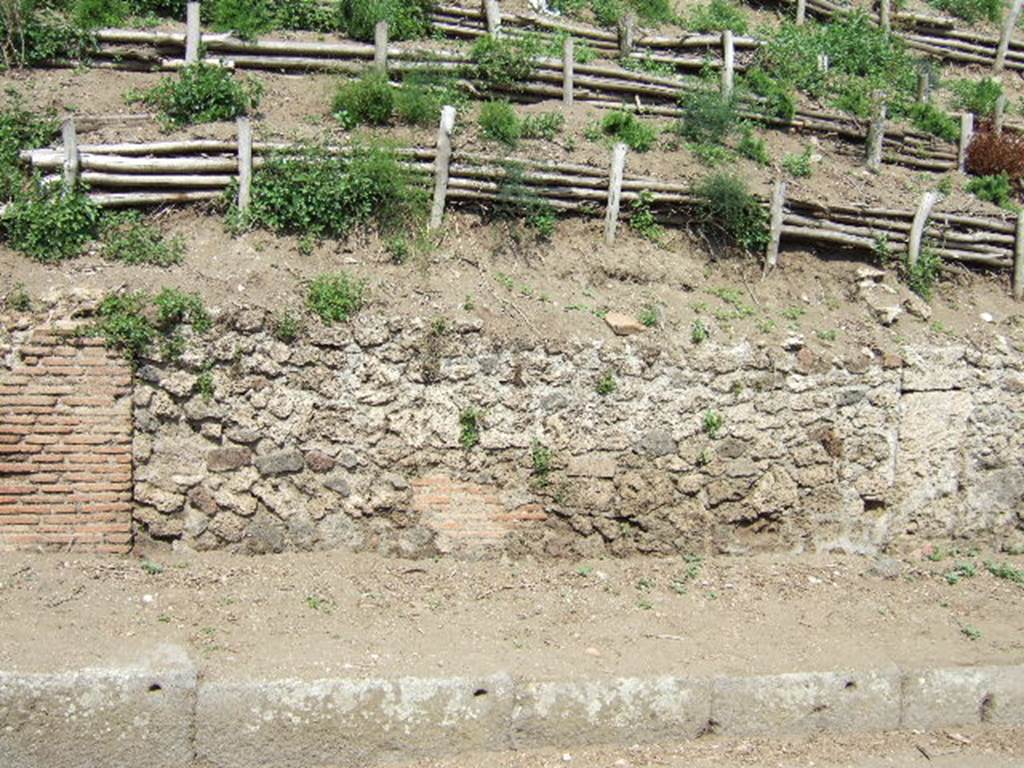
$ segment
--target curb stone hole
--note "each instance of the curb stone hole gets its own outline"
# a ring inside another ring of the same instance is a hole
[[[700,729],[696,735],[697,738],[714,735],[717,731],[719,725],[717,721],[712,718],[707,721]]]
[[[844,685],[844,690],[850,691],[851,690],[855,690],[857,687],[857,683],[852,680],[848,680]]]
[[[995,696],[991,693],[986,693],[983,697],[980,703],[980,718],[981,722],[986,723],[991,721],[995,708]]]
[[[487,695],[488,693],[487,689],[483,688],[477,688],[473,693],[473,697],[479,697]]]
[[[158,683],[153,683],[148,686],[148,692],[158,692],[162,691],[162,686]]]

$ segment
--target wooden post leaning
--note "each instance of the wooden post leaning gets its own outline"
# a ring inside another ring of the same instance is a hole
[[[442,226],[447,193],[452,147],[451,139],[456,117],[456,110],[453,106],[445,105],[442,110],[437,140],[435,163],[435,182],[431,212],[429,223],[429,229],[436,230]]]
[[[237,121],[238,163],[238,187],[237,206],[240,214],[244,217],[250,207],[253,167],[253,158],[252,154],[253,146],[252,129],[250,119],[246,117],[239,117]]]
[[[1005,67],[1006,58],[1008,50],[1022,7],[1022,0],[1014,0],[1010,9],[1005,18],[1003,27],[998,45],[993,67],[993,72],[1000,75]]]
[[[933,208],[939,197],[939,192],[931,191],[923,194],[916,209],[909,236],[907,256],[908,266],[913,267],[919,259],[924,231],[929,217]]]

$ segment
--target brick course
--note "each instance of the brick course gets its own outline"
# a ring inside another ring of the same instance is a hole
[[[102,346],[102,340],[77,336],[72,330],[36,329],[24,344],[15,349],[13,367],[0,370],[0,549],[66,549],[124,553],[131,547],[133,482],[132,475],[131,369],[125,361]]]

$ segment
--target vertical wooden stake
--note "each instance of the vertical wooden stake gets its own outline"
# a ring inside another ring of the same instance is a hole
[[[961,114],[960,127],[960,133],[958,149],[958,171],[964,172],[966,164],[967,151],[973,137],[974,129],[974,115],[970,112],[965,112]]]
[[[453,106],[445,105],[442,110],[436,148],[435,167],[435,183],[429,228],[436,231],[442,225],[447,193],[450,163],[452,151],[451,137],[454,127],[456,115],[456,110]]]
[[[501,12],[498,0],[483,0],[488,35],[495,37],[501,36]]]
[[[381,21],[376,24],[374,32],[374,67],[383,72],[387,72],[387,66],[389,31],[387,21]]]
[[[1007,104],[1007,98],[1005,94],[1000,94],[996,101],[993,125],[994,132],[998,135],[1002,135],[1005,119],[1005,112]]]
[[[1024,213],[1018,215],[1015,231],[1014,258],[1014,262],[1012,284],[1012,288],[1014,299],[1020,301],[1024,296]]]
[[[766,275],[777,266],[779,249],[782,231],[786,186],[784,181],[779,180],[774,184],[770,212],[770,236],[763,273]]]
[[[880,0],[880,25],[883,31],[888,34],[891,33],[891,0]]]
[[[568,107],[572,106],[574,98],[574,42],[572,36],[567,36],[564,41],[563,54],[563,104]]]
[[[912,267],[916,264],[920,255],[922,241],[925,228],[932,209],[939,197],[939,192],[931,191],[922,195],[915,213],[910,232],[907,257],[908,265]]]
[[[802,25],[805,23],[806,15],[806,0],[797,0],[796,17],[795,25]]]
[[[823,73],[827,73],[829,68],[829,58],[827,54],[822,53],[818,55],[817,62],[817,67],[819,72]]]
[[[993,68],[994,73],[998,74],[1002,72],[1005,66],[1006,55],[1022,8],[1022,0],[1014,0],[1010,10],[1005,19],[998,46]]]
[[[610,174],[605,226],[605,242],[609,245],[614,244],[621,200],[621,195],[627,149],[626,145],[622,143],[614,145]]]
[[[248,211],[251,198],[251,188],[253,168],[252,147],[253,143],[251,123],[248,117],[239,117],[237,121],[238,163],[238,177],[239,183],[237,201],[238,212],[243,215]]]
[[[200,25],[200,2],[193,0],[188,1],[186,7],[186,31],[185,64],[192,64],[199,61],[199,51],[201,38]]]
[[[628,56],[632,51],[634,47],[636,23],[636,18],[635,14],[631,12],[627,12],[621,18],[618,25],[618,37],[620,56]]]
[[[927,71],[918,72],[917,79],[917,91],[916,98],[918,103],[928,103],[930,99],[930,77]]]
[[[65,153],[63,171],[64,180],[67,191],[73,189],[78,182],[80,166],[80,159],[75,122],[73,117],[69,117],[62,122],[62,139]]]
[[[866,166],[873,172],[879,172],[881,166],[886,116],[886,105],[882,94],[876,93],[874,99],[872,118],[867,134],[866,159]]]
[[[723,98],[727,99],[731,98],[733,92],[734,76],[734,45],[733,34],[731,30],[724,30],[721,34],[721,40],[723,56],[723,65],[721,73],[721,91]]]

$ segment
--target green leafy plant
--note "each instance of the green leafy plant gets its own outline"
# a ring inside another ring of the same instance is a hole
[[[382,232],[389,233],[406,228],[423,214],[426,198],[424,188],[414,184],[410,173],[398,161],[393,151],[385,146],[357,144],[345,153],[314,145],[308,145],[295,151],[271,153],[253,176],[250,209],[243,221],[232,201],[229,216],[236,226],[260,226],[280,234],[297,234],[310,239],[346,236],[355,226],[374,222]],[[230,201],[236,199],[237,185],[232,185],[227,192]]]
[[[693,321],[691,328],[691,342],[695,345],[699,345],[708,339],[710,335],[710,331],[704,322],[699,317]]]
[[[146,313],[149,297],[143,292],[110,295],[102,300],[97,309],[97,320],[94,327],[96,331],[105,341],[108,347],[118,350],[134,365],[149,351],[158,334],[157,329]]]
[[[997,24],[1002,17],[1005,4],[1003,0],[927,0],[931,5],[972,23],[981,20],[986,20]]]
[[[762,252],[768,243],[768,214],[761,204],[748,190],[744,181],[738,177],[720,171],[707,177],[696,185],[695,192],[700,200],[700,220],[705,227],[720,232],[741,248],[749,252]]]
[[[45,3],[34,0],[5,0],[0,10],[0,59],[4,68],[31,67],[54,61],[76,62],[87,60],[97,47],[95,38],[92,33]]]
[[[659,323],[660,314],[657,306],[653,304],[646,304],[641,310],[637,316],[642,325],[648,328],[656,327]]]
[[[479,82],[486,89],[514,88],[519,83],[529,78],[534,68],[533,58],[539,53],[540,44],[536,37],[524,36],[495,38],[491,36],[484,36],[476,42],[470,52],[472,66],[469,76]]]
[[[339,86],[333,99],[332,112],[344,129],[351,129],[361,124],[378,125],[385,125],[390,122],[395,110],[395,93],[386,74],[377,70],[369,70],[355,80],[343,81]]]
[[[169,238],[164,235],[159,228],[145,221],[138,211],[124,211],[104,215],[100,225],[101,253],[104,258],[132,265],[145,264],[164,267],[180,264],[183,259],[185,248],[184,239],[179,235]]]
[[[1013,185],[1007,173],[1003,172],[996,175],[974,177],[967,182],[966,190],[981,199],[995,204],[1004,208],[1011,209],[1015,206]]]
[[[346,321],[363,307],[365,300],[366,281],[356,280],[343,271],[319,276],[310,283],[306,292],[306,301],[311,310],[317,314],[326,325]]]
[[[606,396],[612,394],[617,390],[618,386],[614,373],[609,370],[602,374],[598,380],[595,388],[597,393],[602,396]]]
[[[184,67],[176,77],[165,78],[149,90],[129,94],[129,100],[143,103],[159,111],[166,125],[176,127],[194,124],[230,120],[248,114],[258,106],[263,91],[260,82],[250,79],[236,79],[230,70],[214,64],[199,62]]]
[[[977,568],[972,562],[962,562],[957,564],[943,575],[948,584],[954,585],[965,578],[973,578],[977,573]]]
[[[732,30],[735,34],[742,35],[747,34],[748,26],[746,12],[742,9],[728,0],[709,0],[709,2],[692,7],[686,18],[686,24],[689,30],[701,33],[716,32],[727,30]]]
[[[283,343],[292,343],[298,338],[302,330],[302,323],[301,318],[287,310],[284,310],[274,316],[272,322],[272,334],[274,338]]]
[[[5,298],[4,305],[8,309],[19,312],[28,312],[32,307],[32,303],[31,298],[23,283],[17,283],[9,292]]]
[[[204,401],[208,401],[212,400],[215,394],[215,387],[212,372],[208,370],[204,370],[197,377],[195,385],[195,391]]]
[[[631,213],[629,219],[630,228],[646,239],[656,242],[661,239],[664,230],[658,223],[652,209],[654,198],[653,193],[647,190],[641,190],[636,198],[631,202]]]
[[[702,89],[695,92],[682,94],[679,100],[682,112],[677,131],[686,139],[693,142],[722,143],[735,128],[738,117],[734,100],[723,96],[717,91],[709,89]]]
[[[19,160],[19,154],[22,150],[48,145],[55,137],[58,131],[58,124],[51,113],[37,113],[27,108],[22,97],[17,91],[9,90],[6,101],[0,111],[0,200],[9,200],[25,183]]]
[[[792,155],[787,155],[783,160],[783,167],[787,172],[796,177],[809,177],[812,172],[812,149],[809,145],[800,154]]]
[[[446,72],[426,70],[407,73],[403,79],[401,86],[394,92],[394,112],[398,121],[404,124],[427,127],[436,125],[443,106],[447,104],[458,106],[465,102],[465,97],[457,88],[454,80]]]
[[[967,110],[981,117],[986,117],[994,114],[996,107],[996,102],[1003,93],[1002,87],[999,81],[993,78],[984,78],[979,80],[964,79],[952,81],[949,86],[954,95],[954,104],[956,108]]]
[[[545,112],[543,113],[525,115],[521,122],[521,138],[526,139],[537,139],[552,140],[562,131],[565,120],[564,115],[558,112]]]
[[[940,108],[930,103],[916,103],[909,108],[909,117],[913,125],[920,130],[951,142],[957,141],[959,137],[959,124],[957,120]]]
[[[512,148],[516,145],[522,133],[522,125],[513,106],[507,101],[490,101],[483,104],[480,111],[479,123],[484,136],[489,139],[501,142]]]
[[[165,333],[170,333],[183,324],[189,324],[197,333],[203,333],[211,327],[211,320],[201,298],[198,294],[185,292],[174,288],[164,288],[154,297],[153,302],[157,310],[156,327]]]
[[[470,407],[461,411],[459,416],[460,434],[459,443],[465,450],[469,450],[476,446],[480,440],[481,413],[474,408]]]
[[[538,440],[533,440],[531,444],[531,453],[532,473],[539,483],[546,484],[552,467],[552,455],[550,449]]]
[[[930,300],[935,284],[941,273],[941,258],[928,246],[921,248],[917,262],[912,265],[904,261],[904,271],[907,284],[910,289],[926,301]]]
[[[17,192],[0,219],[0,228],[12,248],[22,252],[34,260],[46,263],[56,263],[79,255],[97,233],[101,215],[99,207],[81,192],[59,184],[51,184],[46,186],[30,185]]]
[[[381,21],[387,21],[389,28],[389,38],[393,40],[403,40],[426,36],[430,29],[430,13],[434,6],[433,0],[341,0],[338,7],[341,27],[349,36],[359,40],[372,41],[376,24]]]
[[[600,129],[603,134],[624,143],[634,150],[640,152],[645,152],[652,148],[657,137],[657,132],[655,128],[645,123],[634,114],[623,110],[617,110],[607,113],[601,120]]]
[[[1024,586],[1024,569],[1017,569],[1007,563],[985,562],[985,569],[992,575],[998,578],[1007,580],[1019,585]]]
[[[766,166],[771,164],[771,158],[768,152],[764,140],[754,134],[752,129],[748,126],[744,126],[740,140],[737,146],[737,150],[741,155],[758,163]]]
[[[724,424],[724,419],[720,414],[712,410],[708,410],[705,414],[702,421],[702,429],[709,437],[714,438],[718,435]]]

